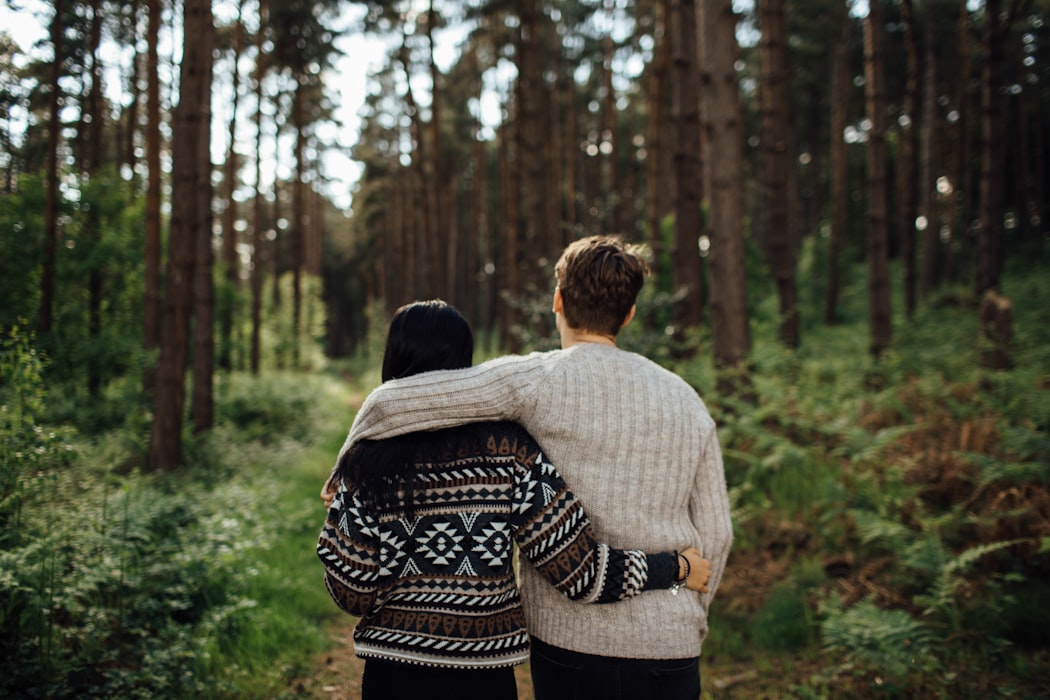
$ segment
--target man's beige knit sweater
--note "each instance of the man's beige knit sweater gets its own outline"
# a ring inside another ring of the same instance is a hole
[[[516,420],[536,438],[584,506],[593,523],[598,540],[620,548],[666,551],[694,545],[712,562],[708,593],[653,591],[613,605],[591,606],[573,604],[528,566],[521,566],[521,585],[529,633],[550,644],[575,651],[612,657],[669,659],[699,656],[707,630],[707,610],[724,571],[733,536],[723,464],[714,422],[696,392],[680,378],[642,356],[601,344],[586,343],[563,350],[499,358],[468,369],[425,373],[384,383],[368,397],[353,423],[344,450],[354,441],[485,420]]]

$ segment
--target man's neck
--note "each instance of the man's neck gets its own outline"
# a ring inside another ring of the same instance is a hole
[[[615,336],[566,327],[561,329],[560,335],[561,339],[561,345],[563,349],[583,344],[590,343],[605,345],[616,347]]]

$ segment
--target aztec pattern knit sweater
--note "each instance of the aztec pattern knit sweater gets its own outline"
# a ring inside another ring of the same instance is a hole
[[[333,599],[345,612],[362,617],[354,631],[355,652],[359,657],[446,667],[479,668],[517,664],[527,659],[529,646],[519,591],[512,576],[513,543],[555,593],[578,603],[612,603],[653,587],[670,587],[676,563],[670,553],[648,556],[639,550],[616,550],[597,542],[584,510],[530,435],[514,423],[481,423],[443,431],[427,441],[426,461],[419,463],[414,513],[409,519],[400,506],[381,512],[349,484],[342,483],[319,538],[317,552],[325,567],[325,583]]]
[[[699,656],[707,633],[707,612],[724,570],[733,535],[722,457],[713,420],[696,391],[680,378],[642,356],[602,344],[585,343],[562,350],[496,359],[468,369],[425,373],[385,383],[368,396],[354,422],[343,449],[360,438],[383,438],[411,431],[431,430],[472,421],[513,420],[535,436],[587,509],[598,540],[623,548],[660,552],[695,545],[712,564],[707,593],[656,591],[609,606],[575,606],[546,585],[533,569],[522,567],[520,582],[529,633],[552,645],[580,652],[620,658],[674,659]]]

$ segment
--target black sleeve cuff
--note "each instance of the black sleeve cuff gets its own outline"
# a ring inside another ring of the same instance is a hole
[[[671,588],[677,574],[677,562],[674,554],[669,552],[655,554],[646,554],[648,573],[647,580],[642,590],[659,590]]]

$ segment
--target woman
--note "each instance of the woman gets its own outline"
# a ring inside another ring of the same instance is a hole
[[[529,643],[512,567],[513,547],[566,596],[581,603],[610,603],[655,588],[705,589],[710,564],[695,549],[652,555],[636,550],[618,550],[596,542],[586,513],[532,438],[514,423],[479,423],[459,427],[355,444],[341,456],[332,478],[339,486],[317,545],[329,592],[342,610],[362,617],[354,631],[355,653],[365,659],[362,699],[427,697],[515,699],[516,689],[512,666],[528,659]],[[400,307],[391,321],[382,369],[383,381],[432,370],[469,367],[472,361],[473,337],[468,323],[452,306],[438,300]]]

